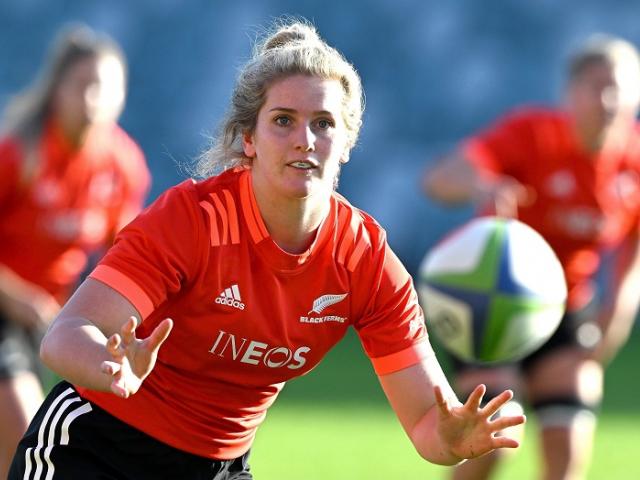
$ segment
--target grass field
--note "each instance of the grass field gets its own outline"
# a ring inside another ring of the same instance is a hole
[[[258,434],[252,453],[252,470],[257,480],[295,479],[314,480],[380,480],[409,478],[448,479],[448,468],[431,465],[419,458],[390,409],[355,335],[350,334],[325,360],[318,368],[306,376],[289,383],[272,409]],[[640,396],[640,347],[640,332],[636,331],[629,343],[609,369],[607,376],[606,397],[598,429],[593,463],[589,480],[621,480],[640,479],[640,410],[637,403]],[[530,416],[525,440],[521,448],[501,468],[496,480],[533,480],[537,478],[538,468],[536,458],[535,420]]]

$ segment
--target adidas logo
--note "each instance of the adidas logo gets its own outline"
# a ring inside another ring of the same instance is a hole
[[[235,284],[222,291],[215,300],[216,304],[231,306],[240,310],[244,310],[245,305],[242,301],[239,289],[237,284]]]

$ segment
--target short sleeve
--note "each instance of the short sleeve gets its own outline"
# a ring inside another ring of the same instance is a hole
[[[190,180],[167,191],[128,225],[119,232],[113,245],[89,276],[106,284],[126,297],[138,310],[144,319],[171,295],[175,294],[185,287],[194,276],[197,269],[205,261],[204,256],[208,253],[202,213],[198,205],[196,193]]]
[[[382,375],[403,369],[418,363],[428,352],[428,341],[423,315],[411,277],[397,257],[385,241],[378,251],[373,253],[373,258],[366,262],[369,266],[366,272],[357,272],[365,278],[369,278],[369,282],[362,281],[360,295],[368,299],[362,316],[354,323],[364,348],[372,363],[377,374]],[[373,286],[370,282],[373,278]]]

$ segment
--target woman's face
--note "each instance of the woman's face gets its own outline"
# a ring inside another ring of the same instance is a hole
[[[123,67],[119,60],[113,55],[103,55],[96,57],[87,57],[70,66],[63,75],[53,94],[52,103],[52,110],[54,114],[68,130],[80,131],[93,123],[116,121],[122,111],[125,95],[125,77]]]
[[[615,67],[607,62],[603,61],[589,65],[573,79],[568,88],[567,100],[569,109],[579,125],[589,132],[601,132],[618,121],[628,122],[634,121],[638,111],[638,101],[640,93],[640,86],[630,79],[631,73],[626,71],[623,65]]]
[[[284,197],[302,199],[318,193],[328,194],[332,191],[342,163],[347,162],[349,150],[347,129],[343,119],[343,107],[344,91],[339,81],[303,75],[294,75],[276,81],[267,90],[265,103],[259,111],[254,132],[243,136],[244,155],[252,159],[253,182],[255,187]]]

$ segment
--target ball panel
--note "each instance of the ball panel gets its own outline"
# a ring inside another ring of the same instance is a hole
[[[484,218],[473,222],[451,237],[452,246],[448,241],[435,248],[427,257],[421,270],[421,280],[430,284],[439,285],[453,286],[474,291],[487,291],[492,290],[497,278],[497,265],[499,264],[505,238],[505,228],[503,224],[491,229],[488,221]],[[464,243],[458,242],[460,238],[465,239]]]
[[[490,304],[483,334],[484,341],[479,351],[479,360],[486,362],[493,362],[519,359],[531,353],[546,341],[558,327],[564,313],[564,303],[547,303],[536,297],[522,297],[507,295],[495,294]]]
[[[428,320],[428,333],[432,332],[445,347],[455,355],[464,360],[469,361],[473,359],[472,352],[474,351],[473,342],[472,314],[471,307],[466,303],[442,292],[423,284],[419,286],[419,294],[425,310],[425,315]]]
[[[524,223],[513,220],[509,220],[506,226],[507,230],[503,260],[505,269],[501,268],[498,282],[500,291],[504,293],[521,293],[541,298],[553,303],[566,301],[567,292],[566,284],[562,266],[555,253],[543,237],[536,231]]]

